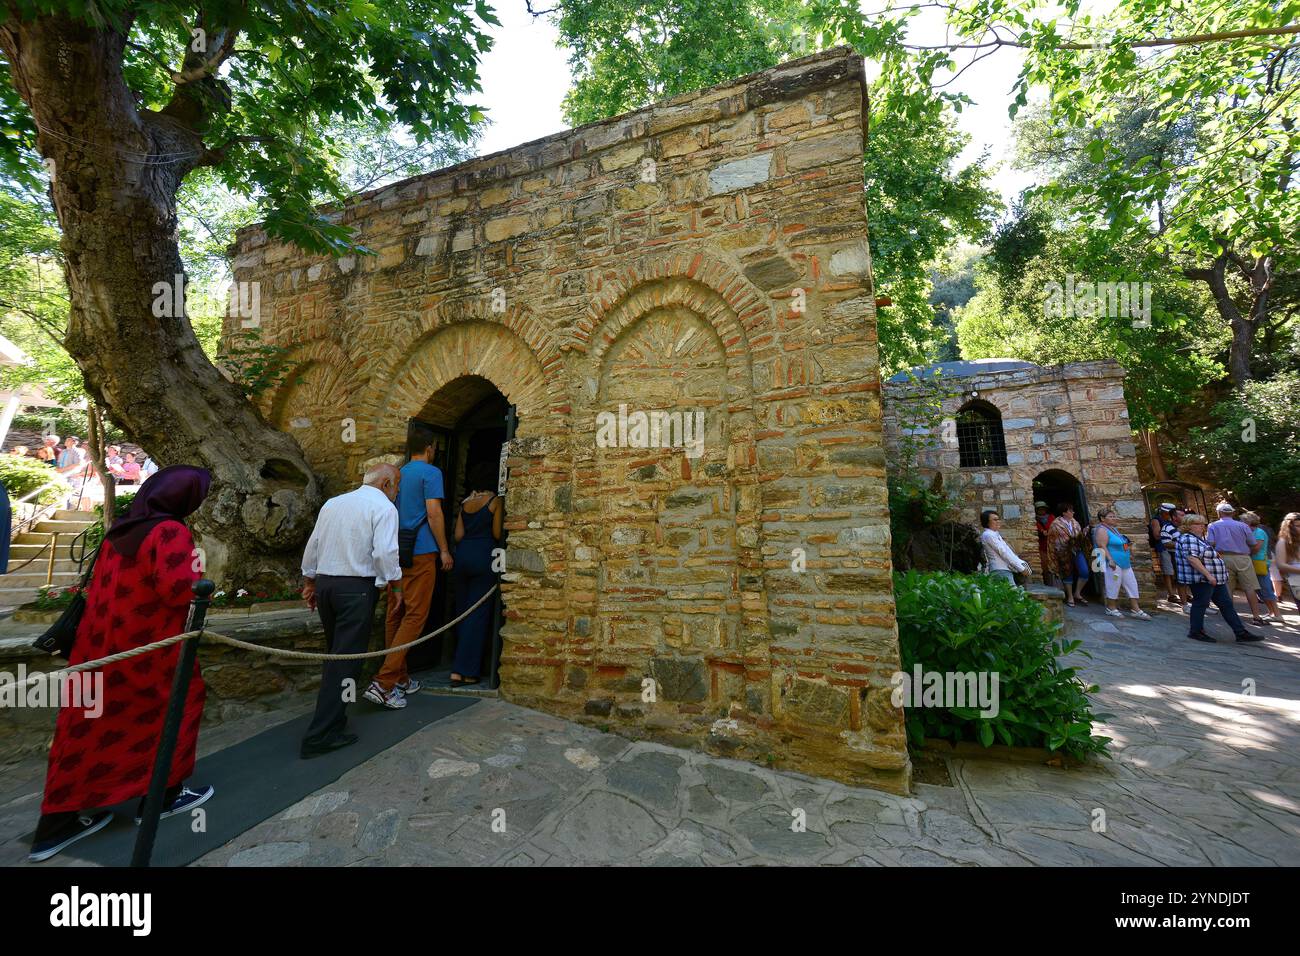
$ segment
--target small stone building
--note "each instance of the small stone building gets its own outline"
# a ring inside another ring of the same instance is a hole
[[[469,463],[503,458],[508,537],[499,669],[501,694],[521,704],[673,742],[702,743],[719,752],[905,793],[911,776],[901,712],[890,704],[890,677],[899,666],[892,591],[879,377],[863,180],[865,93],[861,58],[837,49],[358,196],[333,215],[375,254],[332,259],[272,240],[258,226],[241,231],[233,251],[236,282],[259,283],[261,341],[286,349],[288,374],[263,403],[267,419],[296,435],[334,494],[354,484],[369,460],[404,456],[408,425],[419,421],[438,430],[451,499],[457,498]]]
[[[1133,540],[1135,570],[1143,603],[1151,604],[1155,595],[1144,502],[1124,392],[1125,370],[1113,360],[1045,366],[1013,359],[985,359],[942,363],[893,376],[884,386],[886,445],[892,461],[898,459],[900,437],[910,432],[921,446],[916,463],[923,475],[941,471],[946,488],[958,490],[962,520],[979,528],[979,513],[988,507],[1000,510],[1005,540],[1033,567],[1036,580],[1041,576],[1034,503],[1042,500],[1054,511],[1058,502],[1069,501],[1081,521],[1095,521],[1101,508],[1113,506],[1120,516],[1119,529]],[[936,433],[916,425],[921,419],[914,410],[926,396],[942,397],[942,423]]]

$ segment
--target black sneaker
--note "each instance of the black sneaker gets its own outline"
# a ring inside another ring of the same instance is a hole
[[[1188,638],[1202,642],[1209,643],[1217,643],[1217,640],[1203,631],[1193,634],[1189,634]]]
[[[103,811],[95,815],[79,815],[46,840],[33,844],[28,858],[30,862],[41,862],[56,855],[79,840],[103,829],[111,820],[114,814],[110,811]]]
[[[1259,641],[1263,641],[1265,638],[1261,635],[1255,634],[1248,631],[1243,631],[1236,635],[1236,642],[1241,643],[1246,643]]]
[[[161,820],[196,808],[207,802],[215,793],[214,787],[208,786],[197,791],[184,786],[171,805],[163,810],[159,818]],[[141,825],[143,818],[144,802],[143,798],[139,804],[135,818],[136,826]]]

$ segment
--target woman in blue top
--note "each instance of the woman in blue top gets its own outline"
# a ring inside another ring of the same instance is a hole
[[[1096,554],[1101,557],[1103,564],[1105,590],[1106,614],[1113,617],[1123,617],[1118,607],[1119,590],[1122,585],[1130,601],[1130,616],[1144,620],[1150,620],[1150,616],[1139,607],[1137,581],[1132,567],[1130,539],[1117,529],[1118,515],[1114,508],[1105,508],[1099,514],[1100,523],[1095,533]]]
[[[453,579],[457,617],[482,598],[497,581],[493,558],[503,531],[504,510],[501,500],[496,494],[497,470],[491,462],[483,461],[470,468],[467,481],[473,492],[463,500],[454,531],[455,549]],[[453,687],[479,683],[484,648],[492,621],[493,601],[485,601],[456,626],[457,642],[450,680]]]
[[[1270,562],[1272,551],[1269,532],[1261,525],[1261,518],[1256,512],[1248,511],[1241,515],[1241,520],[1251,528],[1256,549],[1251,555],[1258,582],[1257,596],[1267,607],[1270,613],[1269,617],[1281,621],[1281,615],[1276,593],[1272,585]]]

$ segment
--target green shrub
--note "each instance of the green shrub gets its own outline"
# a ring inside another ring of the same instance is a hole
[[[0,478],[4,483],[9,495],[11,502],[15,502],[25,495],[58,478],[56,471],[32,458],[27,458],[6,454],[0,454]],[[40,504],[51,504],[59,500],[66,492],[66,485],[63,490],[56,488],[48,489],[35,499]]]
[[[87,434],[88,426],[87,412],[67,409],[47,409],[39,412],[29,413],[21,413],[15,416],[11,424],[11,429],[56,434],[63,438],[71,435],[83,437]],[[106,444],[119,444],[126,440],[125,434],[110,422],[105,422],[106,434]]]
[[[1093,714],[1089,695],[1097,691],[1061,659],[1078,652],[1081,642],[1060,639],[1056,626],[1043,621],[1041,604],[1001,577],[940,572],[926,573],[911,571],[895,575],[895,593],[903,670],[910,676],[918,663],[924,672],[998,674],[998,707],[996,715],[981,718],[978,707],[910,707],[905,714],[909,741],[920,747],[929,738],[1048,748],[1080,759],[1091,753],[1105,754],[1109,738],[1092,734],[1093,723],[1110,715]]]

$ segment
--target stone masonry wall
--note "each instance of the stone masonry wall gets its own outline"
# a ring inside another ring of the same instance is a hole
[[[1119,529],[1133,540],[1135,569],[1142,603],[1153,607],[1156,593],[1146,530],[1146,515],[1123,385],[1125,371],[1116,361],[1111,360],[990,372],[946,380],[946,390],[958,393],[944,400],[941,432],[920,455],[918,465],[925,474],[942,471],[946,486],[960,489],[961,520],[979,528],[979,513],[987,507],[1001,510],[1005,540],[1033,567],[1036,580],[1041,576],[1034,516],[1033,482],[1043,471],[1062,470],[1082,483],[1090,518],[1096,523],[1099,510],[1112,505],[1120,514]],[[977,391],[979,399],[994,405],[1002,415],[1008,466],[995,468],[961,468],[954,424],[956,413]],[[898,453],[900,416],[917,393],[917,386],[890,382],[885,389],[886,445],[892,460]]]
[[[329,259],[272,240],[258,227],[242,231],[233,252],[236,281],[260,283],[262,340],[289,349],[290,374],[263,407],[270,421],[298,436],[334,494],[352,485],[369,459],[401,453],[409,417],[451,425],[495,385],[518,409],[518,432],[509,450],[508,531],[502,694],[512,701],[622,730],[902,792],[911,778],[900,710],[891,707],[889,678],[899,664],[891,584],[878,364],[862,169],[865,101],[861,58],[838,49],[353,198],[336,214],[375,255]],[[597,414],[702,412],[701,452],[600,442]]]

